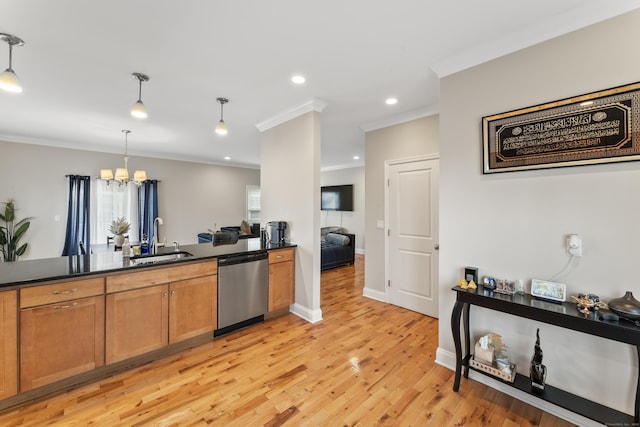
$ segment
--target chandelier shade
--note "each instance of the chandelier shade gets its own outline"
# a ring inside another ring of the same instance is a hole
[[[128,170],[128,134],[132,131],[128,130],[122,130],[125,135],[124,168],[116,168],[115,175],[111,169],[100,169],[100,179],[107,181],[107,184],[112,181],[118,182],[119,185],[126,184],[131,181]],[[133,181],[136,185],[140,185],[147,180],[147,175],[145,170],[136,170],[133,177]]]

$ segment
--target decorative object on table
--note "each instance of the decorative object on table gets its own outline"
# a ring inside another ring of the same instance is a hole
[[[497,279],[495,282],[495,292],[504,294],[513,295],[515,292],[515,286],[514,282],[506,279]]]
[[[571,298],[575,300],[577,304],[577,308],[580,313],[585,314],[589,314],[599,309],[608,307],[605,303],[601,302],[598,296],[593,294],[587,293],[579,293],[577,297],[572,295]]]
[[[110,231],[114,234],[114,242],[117,247],[121,247],[123,245],[125,238],[125,234],[129,231],[130,225],[125,219],[124,216],[113,221],[110,227]]]
[[[494,278],[488,277],[484,277],[483,280],[483,287],[486,289],[494,290],[496,286],[496,282]]]
[[[546,300],[558,303],[564,302],[566,298],[566,286],[560,283],[536,279],[533,279],[531,286],[531,295],[539,299]]]
[[[608,302],[608,308],[617,315],[628,320],[634,321],[640,327],[640,301],[635,299],[631,291],[626,291],[625,295],[619,298],[613,299]]]
[[[469,289],[473,290],[477,288],[477,287],[473,280],[472,280],[469,282],[466,281],[465,278],[461,278],[457,285],[457,286],[461,288],[462,289]]]
[[[0,214],[0,220],[4,221],[4,226],[0,225],[0,252],[2,252],[2,261],[9,262],[17,261],[20,256],[24,254],[28,246],[28,242],[21,245],[18,244],[30,226],[30,218],[25,218],[16,222],[15,211],[15,204],[13,199],[9,199],[5,204],[4,214]]]
[[[515,378],[515,365],[511,363],[506,353],[506,345],[502,344],[501,336],[497,334],[489,334],[480,338],[476,344],[473,358],[470,361],[470,365],[476,369],[484,372],[508,382],[513,382]]]
[[[487,116],[482,118],[483,138],[483,174],[492,173],[591,164],[640,160],[640,141],[636,136],[640,125],[631,117],[636,117],[640,109],[639,82],[574,97]]]
[[[534,348],[534,353],[531,360],[530,369],[530,376],[532,391],[537,392],[543,392],[545,387],[546,370],[546,366],[542,364],[543,354],[540,344],[539,327],[536,333],[536,340]]]
[[[467,282],[473,281],[474,283],[478,283],[478,268],[466,266],[464,270],[464,277]]]
[[[516,294],[526,294],[524,282],[522,279],[518,279],[513,282],[514,284],[514,290]]]

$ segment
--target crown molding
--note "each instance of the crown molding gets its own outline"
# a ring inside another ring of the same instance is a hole
[[[313,111],[318,112],[322,112],[328,103],[315,97],[310,100],[300,105],[278,113],[272,117],[264,120],[256,124],[256,126],[260,132],[265,131],[302,115]]]
[[[402,114],[363,124],[359,127],[365,132],[368,132],[415,120],[439,114],[439,106],[434,107],[430,107],[409,111]]]
[[[321,168],[321,172],[328,172],[332,171],[348,169],[353,168],[357,168],[364,167],[364,160],[360,160],[354,163],[353,163],[338,165],[326,167]]]
[[[436,75],[441,78],[503,56],[600,22],[631,11],[640,8],[640,0],[621,0],[613,2],[609,1],[579,7],[541,21],[537,26],[524,28],[514,33],[502,35],[499,39],[481,46],[476,46],[451,57],[445,59],[431,66]]]
[[[123,151],[106,146],[83,146],[81,147],[77,144],[55,139],[45,139],[33,137],[26,138],[12,135],[0,134],[0,142],[33,145],[47,147],[108,154],[123,156]],[[147,158],[154,159],[195,163],[258,170],[260,169],[260,165],[239,162],[227,161],[207,160],[197,156],[183,155],[160,155],[144,151],[134,150],[128,150],[129,157]]]

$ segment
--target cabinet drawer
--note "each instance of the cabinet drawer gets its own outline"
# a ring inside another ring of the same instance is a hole
[[[20,289],[20,308],[25,308],[49,304],[81,298],[100,295],[104,294],[104,277],[94,278],[81,280],[67,281],[63,281],[50,284]]]
[[[217,259],[205,262],[189,263],[178,266],[173,266],[153,268],[147,268],[134,272],[126,272],[122,274],[107,277],[106,282],[106,289],[107,293],[111,293],[118,292],[162,284],[187,279],[217,274]]]
[[[270,264],[273,263],[288,261],[292,261],[294,258],[294,249],[292,248],[290,249],[285,249],[273,251],[270,251],[268,255]]]

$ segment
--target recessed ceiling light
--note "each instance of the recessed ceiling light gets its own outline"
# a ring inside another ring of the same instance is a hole
[[[393,105],[397,104],[398,100],[395,98],[389,98],[384,102],[388,105]]]
[[[227,161],[231,159],[229,156],[225,156],[224,159],[224,160],[228,160]]]
[[[589,106],[594,104],[594,102],[592,101],[585,101],[580,104],[580,106]]]
[[[357,156],[353,156],[354,161],[355,160],[359,160],[360,158],[360,157],[356,155]]]
[[[294,75],[291,79],[292,82],[296,84],[303,84],[306,82],[306,78],[304,76],[300,75]]]

